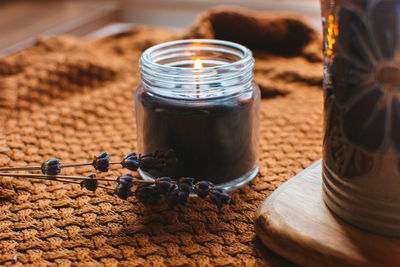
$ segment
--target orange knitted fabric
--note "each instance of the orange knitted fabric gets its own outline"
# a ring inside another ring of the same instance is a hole
[[[270,266],[290,264],[264,247],[256,237],[253,225],[253,216],[258,206],[276,187],[320,157],[322,130],[322,62],[321,41],[318,33],[296,16],[282,14],[260,13],[219,7],[203,14],[192,27],[183,32],[172,32],[161,29],[138,27],[126,32],[98,40],[89,40],[68,36],[39,41],[32,47],[0,60],[0,166],[40,165],[46,159],[57,157],[66,162],[90,161],[93,155],[107,150],[112,159],[120,159],[126,154],[136,150],[136,133],[134,106],[134,91],[139,82],[138,60],[143,50],[157,43],[180,38],[214,38],[230,40],[246,45],[253,50],[256,60],[255,75],[264,95],[261,103],[260,172],[251,183],[232,193],[233,203],[220,211],[213,205],[200,199],[191,199],[189,206],[170,210],[166,204],[152,209],[139,204],[134,197],[124,201],[109,195],[100,189],[95,193],[81,190],[79,186],[10,178],[0,178],[0,264],[68,265],[73,264],[83,266],[97,265],[162,266]],[[89,175],[92,171],[91,166],[63,170],[63,174]],[[115,166],[106,176],[115,177],[126,172]]]

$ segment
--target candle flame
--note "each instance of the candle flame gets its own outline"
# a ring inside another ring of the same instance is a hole
[[[195,61],[194,66],[195,69],[199,69],[203,68],[203,64],[202,64],[200,59],[198,57]]]

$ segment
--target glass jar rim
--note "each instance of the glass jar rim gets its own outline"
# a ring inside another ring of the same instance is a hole
[[[170,97],[189,100],[203,98],[207,99],[225,97],[245,91],[250,88],[254,75],[253,71],[254,63],[254,59],[250,50],[242,45],[227,41],[210,39],[188,39],[168,42],[153,46],[144,51],[139,63],[143,87],[150,92],[165,97]],[[198,60],[203,63],[201,67],[197,67],[193,64]]]
[[[221,45],[232,48],[236,49],[241,52],[243,56],[238,60],[234,62],[225,65],[221,65],[209,67],[202,67],[203,70],[223,68],[229,67],[233,67],[237,65],[246,65],[248,62],[253,60],[253,56],[251,50],[244,46],[237,43],[232,42],[223,40],[211,39],[187,39],[183,40],[179,40],[162,43],[151,47],[146,49],[143,53],[141,57],[142,64],[146,64],[150,67],[162,68],[171,69],[176,69],[180,71],[190,70],[191,71],[196,68],[187,68],[175,67],[157,63],[152,60],[151,55],[155,52],[159,50],[178,45],[201,44]]]

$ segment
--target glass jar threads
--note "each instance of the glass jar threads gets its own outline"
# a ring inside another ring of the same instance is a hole
[[[254,178],[258,171],[258,149],[260,92],[258,87],[253,81],[253,72],[254,60],[250,50],[241,45],[226,41],[201,39],[175,41],[157,45],[146,50],[141,57],[140,66],[142,82],[136,90],[135,99],[138,143],[139,153],[156,151],[173,151],[177,160],[175,164],[171,164],[160,170],[140,171],[143,178],[148,179],[161,176],[169,176],[173,178],[192,177],[198,180],[209,180],[225,190],[231,190],[240,186]]]

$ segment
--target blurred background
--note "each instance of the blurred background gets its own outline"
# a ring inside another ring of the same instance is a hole
[[[254,10],[294,12],[306,16],[315,27],[320,28],[320,13],[318,0],[222,0],[218,1],[212,0],[29,0],[18,0],[10,1],[0,0],[0,57],[17,51],[34,43],[38,37],[49,37],[60,34],[71,34],[93,38],[97,38],[122,31],[135,25],[142,24],[159,27],[165,27],[173,29],[181,29],[192,24],[197,15],[209,8],[219,5],[234,5]]]

